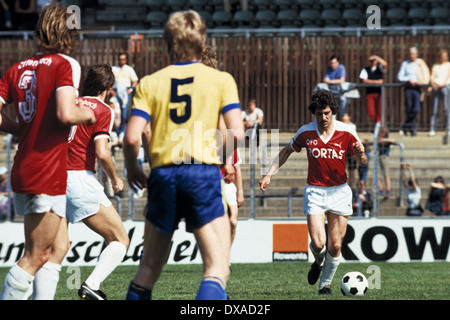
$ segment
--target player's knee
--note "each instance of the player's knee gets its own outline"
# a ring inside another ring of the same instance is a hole
[[[237,226],[238,221],[237,216],[238,215],[231,215],[230,218],[230,225],[232,230],[235,230]]]
[[[311,245],[314,250],[314,251],[319,252],[324,248],[326,244],[326,240],[325,239],[317,238],[312,238],[311,241]]]
[[[54,244],[52,250],[51,254],[55,256],[61,257],[61,261],[62,260],[69,250],[71,245],[69,240],[65,242],[58,242]]]
[[[335,257],[339,256],[341,251],[341,247],[342,247],[340,243],[331,243],[333,244],[329,244],[328,250],[331,255],[331,256]]]
[[[50,247],[49,249],[43,251],[36,255],[33,259],[35,263],[36,270],[40,269],[43,265],[49,261],[51,254],[52,251]]]

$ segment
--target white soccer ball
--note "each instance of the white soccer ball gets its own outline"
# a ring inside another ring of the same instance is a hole
[[[340,285],[342,294],[345,296],[357,297],[365,295],[368,289],[368,281],[366,277],[362,273],[358,272],[348,272],[342,277]]]

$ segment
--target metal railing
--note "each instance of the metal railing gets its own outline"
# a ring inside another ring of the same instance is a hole
[[[353,34],[357,36],[394,32],[407,32],[414,36],[421,32],[429,32],[442,33],[450,31],[450,26],[444,25],[428,26],[382,26],[376,29],[370,29],[366,26],[348,27],[308,27],[290,28],[284,27],[276,28],[272,27],[252,28],[210,28],[207,30],[208,34],[220,35],[241,34],[247,37],[263,34],[290,34],[302,37],[306,37],[309,34],[315,34],[319,33],[324,34],[336,33],[341,34]],[[80,29],[78,32],[81,38],[85,36],[113,36],[125,37],[134,36],[136,40],[138,35],[151,36],[163,36],[163,28],[157,29],[149,29],[121,30],[112,25],[109,30],[87,29]],[[0,37],[19,37],[25,40],[33,39],[34,35],[34,31],[0,31]]]

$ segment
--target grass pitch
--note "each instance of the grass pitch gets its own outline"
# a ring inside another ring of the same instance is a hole
[[[420,263],[341,263],[334,279],[332,286],[333,294],[329,296],[319,296],[317,284],[313,286],[308,285],[306,278],[311,263],[301,262],[279,262],[277,263],[249,264],[232,264],[232,273],[228,282],[227,292],[231,300],[353,300],[357,299],[366,300],[448,300],[450,296],[450,263],[446,262]],[[202,275],[202,265],[166,265],[162,275],[153,291],[153,300],[194,300]],[[138,266],[119,266],[104,282],[101,288],[107,295],[109,300],[124,300],[129,283],[135,274]],[[356,298],[344,297],[340,292],[340,280],[344,274],[350,271],[361,271],[372,283],[380,288],[370,289],[364,297]],[[72,287],[78,281],[84,281],[89,275],[94,267],[83,267],[79,269],[78,280],[73,270],[64,266],[60,274],[60,279],[55,300],[78,300],[77,289]],[[0,278],[2,282],[9,268],[0,268]],[[369,278],[376,275],[369,267],[377,271],[378,278]]]

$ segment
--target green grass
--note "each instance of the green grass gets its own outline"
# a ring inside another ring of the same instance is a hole
[[[450,262],[421,263],[341,263],[332,284],[333,296],[318,296],[317,291],[317,285],[311,286],[307,284],[306,277],[310,264],[303,262],[281,262],[279,263],[249,264],[232,264],[232,272],[228,284],[227,292],[231,300],[336,300],[351,299],[374,300],[448,300],[450,296]],[[153,291],[153,299],[158,300],[194,300],[202,275],[202,265],[166,265],[163,273]],[[373,264],[379,268],[380,289],[370,289],[364,297],[358,298],[348,298],[341,295],[339,285],[340,280],[345,273],[351,271],[359,271],[363,273],[370,279],[373,273],[367,272],[367,268]],[[108,300],[123,300],[129,283],[137,270],[137,266],[119,266],[104,282],[101,288],[108,296]],[[68,272],[68,267],[63,267],[60,276],[60,280],[55,299],[60,300],[78,300],[77,289],[69,289],[75,274]],[[93,267],[81,267],[79,275],[82,282],[87,278]],[[0,268],[0,279],[3,280],[9,268]]]

